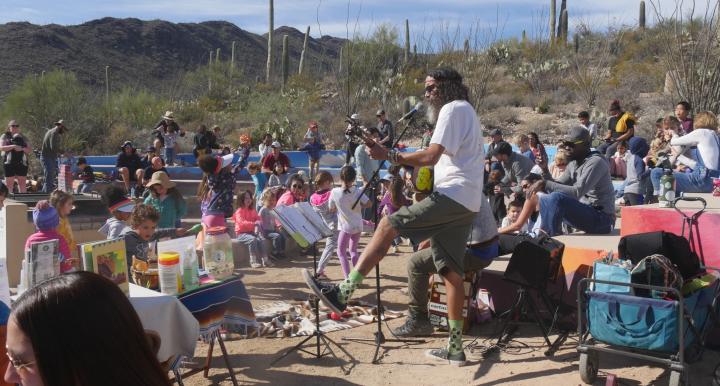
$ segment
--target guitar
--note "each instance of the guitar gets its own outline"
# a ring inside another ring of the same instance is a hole
[[[406,165],[402,165],[405,170],[411,174],[410,182],[415,192],[418,193],[429,194],[433,192],[434,180],[434,173],[433,168],[429,166],[415,167]],[[369,148],[377,145],[377,143],[371,138],[367,129],[359,125],[357,121],[347,116],[346,122],[350,124],[349,128],[346,130],[345,134],[362,142]]]

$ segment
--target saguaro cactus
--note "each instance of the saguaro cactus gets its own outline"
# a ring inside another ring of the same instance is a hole
[[[231,55],[230,68],[233,69],[234,69],[235,63],[235,55],[236,41],[233,41],[231,47]]]
[[[556,12],[556,0],[550,0],[550,22],[549,29],[550,34],[549,38],[551,43],[555,42],[556,19],[557,21]]]
[[[308,26],[306,30],[306,33],[304,39],[303,48],[301,54],[299,65],[298,74],[303,74],[305,61],[305,57],[308,47],[308,42],[310,30],[310,26]]]
[[[561,25],[562,29],[561,32],[560,37],[562,44],[567,44],[568,28],[568,13],[567,9],[566,9],[562,11],[561,16]]]
[[[409,21],[407,18],[405,21],[405,43],[404,58],[404,62],[408,64],[410,57],[410,38]]]
[[[639,12],[639,26],[641,30],[644,30],[646,26],[646,10],[645,1],[640,1]]]
[[[289,70],[289,66],[288,43],[288,35],[283,35],[282,46],[281,68],[282,74],[282,87],[283,93],[286,84],[288,80]]]
[[[561,3],[559,14],[560,14],[560,22],[558,26],[557,37],[561,37],[563,32],[562,15],[565,10],[566,12],[567,6],[567,0],[562,0]]]
[[[574,45],[574,49],[575,53],[577,53],[579,52],[580,44],[580,37],[578,33],[575,33],[573,37]]]
[[[267,41],[268,41],[267,63],[266,66],[266,82],[270,84],[272,72],[272,64],[273,60],[272,51],[273,41],[274,19],[274,4],[273,0],[269,0],[269,29]]]

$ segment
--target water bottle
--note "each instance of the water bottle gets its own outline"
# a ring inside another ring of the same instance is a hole
[[[176,295],[182,291],[182,283],[180,273],[180,254],[176,252],[165,252],[158,255],[158,269],[160,289],[163,294],[172,295]]]
[[[666,168],[663,175],[660,180],[660,192],[658,198],[659,207],[664,208],[670,208],[673,206],[673,202],[675,198],[674,183],[674,178],[672,170]]]
[[[184,291],[192,290],[199,286],[198,264],[198,260],[193,246],[191,246],[186,252],[184,256],[183,263],[183,273],[182,278]]]

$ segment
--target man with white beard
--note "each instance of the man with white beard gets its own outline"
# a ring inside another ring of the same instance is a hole
[[[449,339],[447,347],[427,351],[426,356],[459,366],[465,365],[466,359],[462,345],[462,331],[463,327],[462,306],[465,298],[463,285],[465,248],[472,223],[480,209],[482,200],[484,150],[480,123],[473,107],[468,101],[468,89],[462,82],[462,76],[455,70],[448,68],[440,68],[429,73],[425,81],[425,97],[432,119],[436,126],[428,148],[414,153],[401,153],[394,149],[388,149],[376,142],[368,145],[368,152],[373,159],[388,160],[392,163],[416,167],[434,166],[434,192],[423,200],[408,207],[403,207],[393,214],[382,219],[354,269],[342,283],[335,285],[319,282],[308,270],[303,270],[303,275],[308,285],[322,301],[336,313],[341,314],[356,288],[370,271],[386,254],[393,239],[399,236],[406,237],[417,243],[429,239],[431,243],[432,259],[439,274],[443,277],[447,290]]]

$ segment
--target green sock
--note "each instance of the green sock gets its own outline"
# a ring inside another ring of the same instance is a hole
[[[463,351],[462,344],[462,340],[463,320],[448,320],[449,335],[448,344],[448,354],[454,354],[459,353]]]
[[[339,286],[340,291],[338,297],[340,301],[346,304],[359,284],[360,284],[365,277],[360,273],[357,270],[353,269],[348,276]]]

